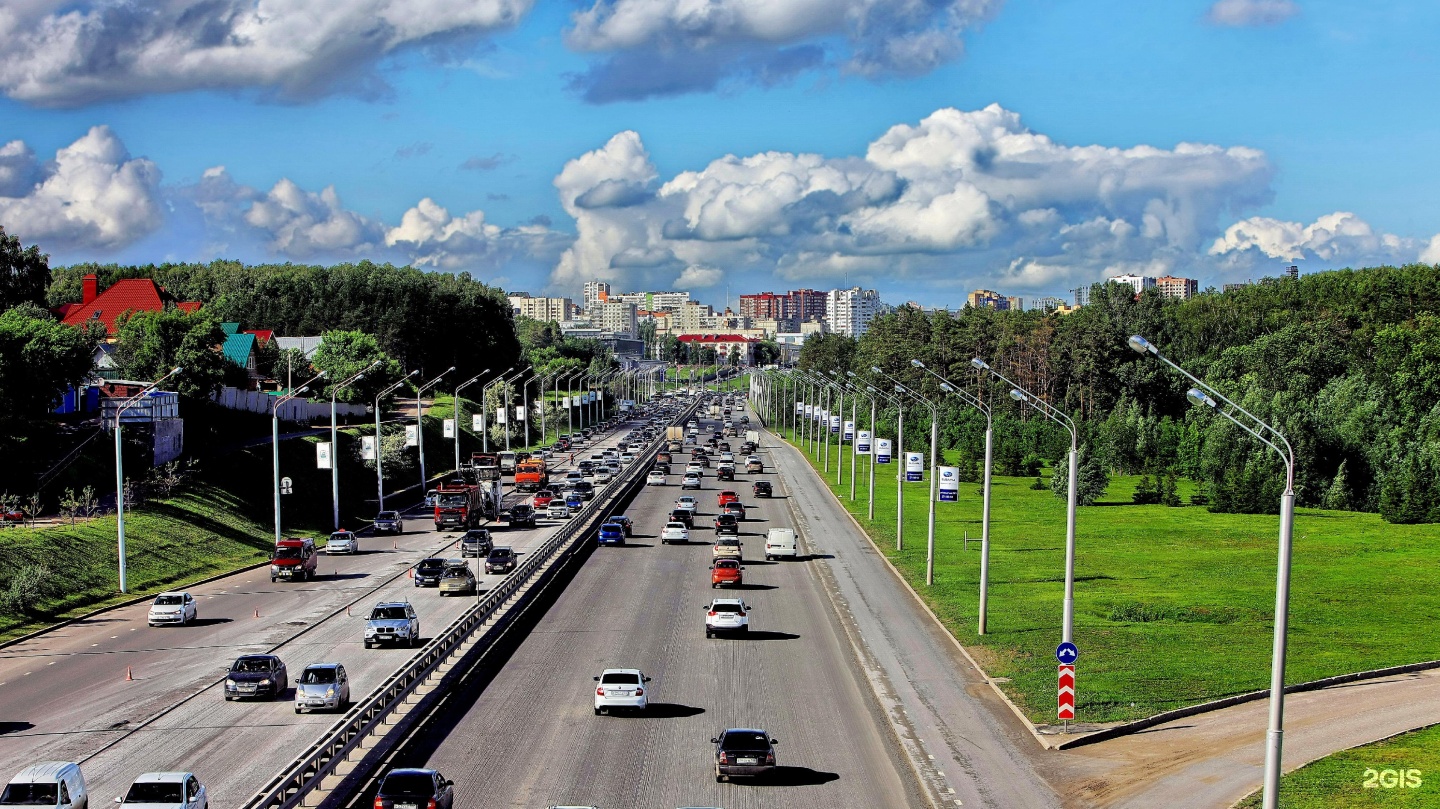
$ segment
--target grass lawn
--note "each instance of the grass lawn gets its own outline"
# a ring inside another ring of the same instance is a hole
[[[1417,809],[1440,806],[1440,726],[1433,726],[1368,745],[1341,751],[1311,763],[1282,777],[1280,799],[1281,809],[1365,809],[1369,807],[1401,807]],[[1239,804],[1240,809],[1258,809],[1261,805],[1261,796],[1258,790]],[[1406,779],[1412,786],[1399,786],[1398,772],[1417,770],[1418,785],[1411,779]]]
[[[152,501],[126,514],[128,596],[118,594],[116,521],[113,515],[65,526],[5,529],[0,535],[0,570],[12,572],[27,564],[43,564],[51,570],[57,594],[42,603],[32,617],[0,614],[0,640],[17,636],[54,622],[144,594],[150,594],[268,559],[273,540],[268,526],[249,521],[239,501],[223,490],[198,485],[165,501]]]
[[[1134,506],[1129,502],[1138,477],[1116,477],[1100,504],[1078,509],[1074,639],[1081,652],[1077,667],[1077,719],[1083,723],[1131,720],[1229,695],[1268,688],[1278,540],[1278,516],[1212,514],[1202,507]],[[906,484],[904,551],[895,552],[896,465],[877,467],[875,523],[866,522],[866,459],[861,459],[856,501],[849,501],[848,459],[841,499],[962,644],[970,648],[992,676],[1010,678],[1003,686],[1034,723],[1055,723],[1056,663],[1053,652],[1061,637],[1066,503],[1049,492],[1030,490],[1031,479],[997,477],[993,479],[988,634],[977,636],[981,500],[978,483],[961,485],[959,503],[937,503],[935,585],[924,586],[928,484]],[[1375,514],[1298,509],[1295,524],[1287,679],[1290,683],[1440,657],[1440,540],[1440,525],[1387,525]],[[834,446],[827,482],[834,488]]]

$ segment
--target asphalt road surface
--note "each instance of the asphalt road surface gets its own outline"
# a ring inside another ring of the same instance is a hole
[[[740,474],[734,484],[716,482],[710,468],[697,495],[702,505],[690,545],[662,545],[658,537],[666,514],[681,493],[674,473],[665,487],[646,487],[628,511],[638,529],[627,547],[598,547],[483,692],[449,702],[443,715],[396,758],[396,765],[431,765],[456,782],[457,807],[522,807],[573,804],[619,807],[888,807],[925,805],[920,786],[868,684],[812,560],[765,562],[762,541],[767,528],[794,525],[786,498],[767,500],[750,497],[750,482],[776,476]],[[749,512],[741,526],[746,582],[737,594],[710,588],[710,522],[716,512],[716,493],[726,487],[740,492]],[[758,727],[777,738],[778,769],[770,778],[716,783],[710,738],[727,727]],[[638,667],[651,677],[649,715],[594,716],[594,677],[607,667]],[[753,607],[750,637],[705,639],[704,609],[712,597],[739,594]]]
[[[188,627],[147,627],[148,603],[117,609],[0,650],[0,777],[6,778],[33,762],[49,760],[80,761],[96,806],[124,792],[135,775],[148,771],[191,770],[207,784],[213,806],[238,806],[336,721],[324,713],[293,714],[293,684],[308,663],[342,661],[352,677],[352,700],[359,701],[412,656],[410,649],[363,649],[364,616],[376,601],[408,599],[417,606],[423,638],[433,637],[474,602],[468,597],[440,597],[437,589],[417,589],[405,572],[427,555],[460,556],[454,544],[459,532],[436,533],[427,514],[409,514],[404,537],[362,537],[360,555],[319,558],[318,580],[271,583],[265,567],[190,588],[199,602],[199,620]],[[272,702],[225,702],[217,683],[237,655],[273,651],[286,663],[292,685],[285,699]],[[542,518],[536,530],[513,530],[492,526],[496,544],[512,544],[521,553],[546,541],[559,524]],[[483,564],[471,559],[484,591],[501,577],[483,575]],[[595,446],[614,445],[613,432]]]

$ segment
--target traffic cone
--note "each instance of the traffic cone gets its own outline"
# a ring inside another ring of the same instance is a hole
[[[351,605],[347,604],[346,607],[346,614],[347,616],[351,616]]]
[[[258,608],[255,608],[253,617],[257,619],[261,617]]]
[[[126,666],[126,675],[125,679],[127,682],[134,680],[131,666]]]
[[[398,550],[398,541],[392,538],[392,550]]]

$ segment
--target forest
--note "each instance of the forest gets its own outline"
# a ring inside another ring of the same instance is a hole
[[[1440,521],[1440,266],[1415,265],[1320,272],[1177,301],[1115,283],[1093,285],[1088,304],[1069,315],[967,308],[956,314],[904,307],[874,321],[863,338],[812,337],[800,354],[801,368],[850,371],[871,377],[873,365],[942,406],[941,444],[960,454],[962,473],[970,477],[983,451],[984,416],[939,389],[938,381],[910,363],[913,358],[992,404],[995,415],[996,469],[999,474],[1030,474],[1036,458],[1055,463],[1069,447],[1069,433],[1024,404],[1012,401],[1004,384],[972,367],[971,358],[982,358],[1003,375],[1070,415],[1077,422],[1084,459],[1110,473],[1193,479],[1201,484],[1195,500],[1218,512],[1277,512],[1285,474],[1278,456],[1212,411],[1188,404],[1189,380],[1153,358],[1139,355],[1126,346],[1128,335],[1141,334],[1175,362],[1283,433],[1295,449],[1297,502],[1303,506],[1376,512],[1395,524]],[[928,444],[929,412],[906,410],[906,445]],[[894,407],[883,418],[893,423]]]

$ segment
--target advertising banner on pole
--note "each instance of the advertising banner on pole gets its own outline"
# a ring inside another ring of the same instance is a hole
[[[871,451],[871,446],[872,436],[870,431],[866,430],[859,430],[856,442],[856,452],[860,454],[869,454]]]
[[[414,425],[405,425],[405,447],[418,446],[419,440],[418,426]]]
[[[448,438],[454,438],[456,434],[456,419],[443,419],[443,437]]]
[[[830,432],[833,434],[839,434],[841,431],[841,418],[838,416],[830,416],[829,421]]]
[[[375,438],[372,436],[365,436],[361,438],[361,460],[375,460],[376,455],[375,448]]]
[[[958,502],[958,490],[959,486],[958,467],[939,466],[938,499],[942,502]]]
[[[561,398],[561,406],[567,409],[571,407],[570,401],[570,397],[566,396]]]
[[[794,412],[797,414],[803,414],[805,405],[801,402],[796,402],[794,406]]]
[[[924,461],[922,453],[914,452],[907,452],[905,461],[906,463],[906,482],[919,482],[923,480],[923,475]]]
[[[813,411],[813,405],[807,403],[803,405],[803,414],[807,417],[811,416]]]
[[[879,464],[888,464],[892,462],[892,441],[889,439],[876,439],[875,444],[875,462]]]
[[[518,405],[514,408],[516,420],[522,422],[526,421],[526,412],[523,405]]]
[[[506,424],[506,408],[502,406],[497,408],[496,415],[496,424]]]
[[[843,429],[842,440],[848,442],[854,440],[855,425],[853,421],[848,420],[844,422]]]
[[[484,429],[483,414],[472,414],[472,431],[477,432],[482,432]]]
[[[330,442],[320,442],[316,444],[317,458],[317,468],[324,469],[329,469],[333,468],[333,460],[331,450],[332,446]]]

